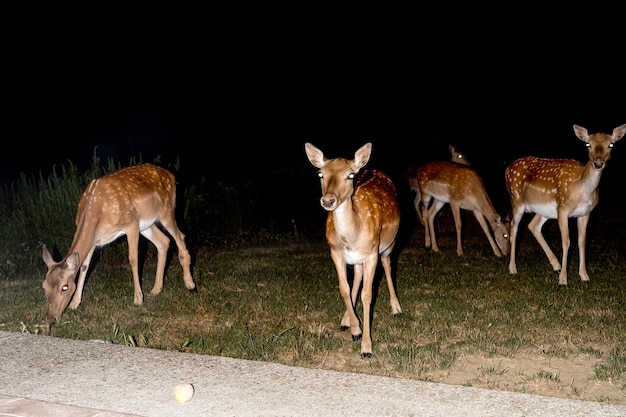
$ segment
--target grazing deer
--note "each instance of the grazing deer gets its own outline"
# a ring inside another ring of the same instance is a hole
[[[305,143],[305,152],[312,165],[319,169],[318,173],[321,183],[322,196],[319,203],[328,213],[326,224],[326,236],[330,249],[330,253],[338,275],[340,292],[346,306],[346,311],[341,322],[342,331],[350,327],[352,337],[355,341],[361,339],[361,357],[367,358],[372,356],[372,344],[370,331],[372,288],[379,256],[385,273],[389,291],[392,314],[398,314],[402,312],[392,281],[390,255],[395,245],[400,219],[400,210],[393,181],[385,173],[374,170],[360,170],[370,160],[372,144],[368,142],[356,151],[353,160],[340,158],[326,159],[322,151],[310,143]],[[363,334],[355,311],[357,294],[362,281],[361,299],[363,306]],[[347,264],[354,265],[354,278],[351,292],[348,280],[347,271]]]
[[[57,323],[68,305],[73,309],[77,308],[81,301],[86,276],[95,248],[106,245],[125,234],[128,241],[129,259],[132,271],[134,286],[134,305],[143,304],[143,298],[138,267],[138,254],[139,234],[143,235],[155,245],[158,252],[156,278],[150,294],[155,295],[162,291],[166,260],[170,239],[158,226],[163,227],[174,239],[178,248],[178,257],[183,269],[183,278],[187,289],[192,290],[196,287],[190,271],[190,255],[186,247],[183,234],[178,228],[174,216],[176,193],[175,177],[165,169],[149,164],[142,164],[123,168],[97,179],[92,180],[80,198],[75,221],[77,227],[70,250],[65,258],[59,262],[55,262],[44,244],[43,249],[43,259],[48,268],[43,284],[49,305],[47,319],[50,324]]]
[[[436,215],[445,204],[449,203],[454,217],[457,239],[457,255],[463,256],[461,209],[472,211],[485,234],[496,256],[501,257],[508,254],[510,249],[509,234],[509,226],[507,221],[503,221],[495,209],[486,191],[483,181],[476,171],[469,167],[460,164],[444,161],[432,161],[417,168],[416,173],[409,178],[409,183],[412,190],[417,191],[414,203],[420,222],[425,226],[425,247],[439,252],[434,224]],[[487,221],[491,227],[490,231]]]
[[[585,142],[588,149],[589,161],[585,164],[571,159],[548,159],[529,156],[515,160],[505,171],[505,183],[510,195],[512,212],[511,229],[511,253],[508,271],[512,274],[517,274],[515,253],[517,230],[524,213],[536,213],[527,226],[544,251],[554,270],[559,272],[559,285],[567,285],[567,260],[570,243],[568,218],[577,218],[579,258],[579,273],[581,280],[588,281],[585,252],[587,226],[590,214],[598,202],[598,188],[602,172],[610,156],[614,143],[621,139],[626,132],[626,123],[614,129],[611,135],[603,133],[589,134],[586,128],[573,124],[574,133],[580,140]],[[562,259],[560,263],[542,234],[542,227],[548,219],[557,219],[561,235],[562,251]]]
[[[471,166],[471,164],[465,153],[455,146],[449,144],[448,147],[449,151],[451,155],[451,160],[449,161],[463,165]]]

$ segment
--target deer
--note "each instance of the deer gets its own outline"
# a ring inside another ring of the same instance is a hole
[[[87,272],[95,249],[107,245],[125,234],[128,242],[128,256],[132,272],[134,287],[134,305],[143,305],[143,299],[138,266],[138,249],[140,234],[152,242],[158,251],[155,282],[149,294],[156,295],[162,292],[166,261],[170,240],[166,232],[174,239],[178,248],[178,258],[183,270],[183,279],[187,289],[192,290],[196,288],[190,269],[191,257],[185,243],[185,236],[179,229],[175,220],[176,184],[174,175],[166,169],[146,163],[122,168],[91,181],[80,197],[75,220],[76,229],[71,246],[66,256],[60,261],[56,262],[44,243],[43,248],[43,260],[48,269],[42,285],[48,301],[47,320],[49,324],[57,323],[68,306],[74,310],[80,305]]]
[[[378,170],[361,170],[369,161],[372,150],[372,143],[366,143],[357,150],[351,160],[341,158],[327,159],[322,151],[307,141],[305,145],[305,152],[311,164],[318,169],[322,194],[320,201],[321,207],[328,212],[326,223],[326,239],[330,249],[330,254],[338,276],[340,293],[347,308],[341,322],[341,330],[350,329],[353,341],[361,340],[361,358],[368,358],[372,356],[371,321],[372,289],[379,258],[383,268],[389,291],[391,309],[394,316],[401,313],[401,307],[395,290],[391,268],[391,255],[395,245],[400,221],[400,208],[394,183],[388,175]],[[363,312],[363,332],[356,313],[357,295],[362,284],[361,297]],[[354,273],[351,290],[348,279],[347,265],[353,265]]]
[[[461,208],[472,212],[485,234],[496,257],[500,257],[508,255],[510,249],[509,234],[509,224],[507,220],[503,220],[493,205],[485,187],[483,180],[475,170],[468,166],[446,161],[431,161],[417,168],[416,172],[408,179],[411,189],[416,192],[414,203],[420,222],[425,226],[425,248],[431,248],[435,253],[440,251],[436,240],[435,219],[438,212],[449,202],[454,219],[457,239],[456,252],[458,256],[463,256]]]
[[[505,184],[510,196],[511,206],[511,255],[509,261],[509,274],[517,274],[516,257],[516,244],[518,228],[524,213],[535,213],[527,226],[545,253],[554,271],[559,272],[559,285],[566,286],[568,281],[567,262],[570,243],[569,226],[569,218],[576,218],[578,237],[579,261],[579,275],[582,281],[589,281],[586,263],[586,241],[587,225],[592,211],[598,203],[599,199],[598,189],[601,177],[615,143],[621,139],[626,132],[626,123],[613,129],[612,134],[600,133],[589,134],[587,129],[578,125],[573,125],[574,135],[586,144],[589,160],[585,163],[571,159],[554,159],[529,156],[516,159],[505,169]],[[542,233],[542,227],[550,219],[556,219],[560,230],[562,255],[560,263]]]
[[[466,154],[463,152],[457,147],[453,145],[449,144],[448,147],[451,157],[450,161],[456,163],[463,165],[470,166],[471,166],[471,163],[468,158]]]

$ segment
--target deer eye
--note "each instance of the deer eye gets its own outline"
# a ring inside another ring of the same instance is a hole
[[[320,179],[323,178],[323,173],[322,172],[318,172],[317,174]]]
[[[354,179],[355,175],[354,173],[350,173],[349,175],[348,173],[348,179]]]
[[[68,290],[68,286],[67,285],[63,285],[61,288],[62,291],[64,292]]]
[[[586,143],[585,145],[588,149],[589,148],[591,147],[590,143]]]
[[[609,148],[613,148],[614,147],[614,143],[611,142],[609,145]]]

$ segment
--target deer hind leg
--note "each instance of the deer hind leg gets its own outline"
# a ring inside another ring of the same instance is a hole
[[[151,227],[141,232],[141,234],[153,243],[157,250],[157,265],[154,285],[149,295],[157,295],[162,291],[164,279],[165,269],[170,240],[168,236],[160,230],[155,223]]]
[[[425,232],[426,234],[427,243],[426,247],[431,247],[434,252],[439,252],[439,250],[436,239],[436,234],[434,222],[437,214],[445,204],[445,203],[434,199],[432,206],[428,209],[427,216],[427,221],[428,227]]]
[[[418,219],[422,225],[425,225],[425,221],[422,214],[421,205],[421,194],[417,189],[416,195],[414,199],[414,203],[415,209],[417,213]]]
[[[458,256],[464,256],[462,245],[462,222],[460,208],[459,204],[451,204],[451,209],[453,216],[455,225],[457,245],[457,249],[456,251]]]
[[[528,225],[528,228],[536,239],[547,256],[549,261],[552,266],[554,271],[562,271],[561,264],[556,256],[545,239],[542,233],[542,228],[545,223],[548,219],[537,214],[535,215]],[[566,237],[569,242],[568,232],[566,232]],[[565,229],[567,230],[567,223],[566,221]],[[561,230],[562,238],[563,236],[563,230]],[[559,220],[559,226],[561,226]]]
[[[82,295],[84,287],[86,277],[93,254],[95,250],[94,246],[88,253],[81,265],[79,269],[79,276],[76,289],[69,306],[72,309],[76,309],[80,304],[82,300]]]
[[[139,232],[138,227],[127,231],[126,233],[128,244],[129,255],[128,256],[133,276],[134,292],[134,305],[143,305],[143,295],[141,287],[141,283],[139,275],[138,258]]]
[[[389,255],[393,247],[390,247],[386,252],[381,255],[381,261],[385,274],[389,292],[392,314],[395,315],[399,314],[402,312],[401,308],[395,289],[392,277],[391,268],[391,260]]]
[[[183,270],[183,278],[185,285],[188,290],[192,290],[196,288],[191,272],[191,257],[185,243],[185,236],[179,229],[176,224],[175,219],[171,216],[163,216],[160,220],[161,225],[167,230],[174,239],[178,249],[178,258]]]
[[[587,226],[589,218],[589,214],[581,217],[577,218],[578,236],[579,258],[579,275],[582,281],[587,281],[590,279],[586,268],[586,247],[586,234]]]
[[[484,216],[481,211],[477,210],[473,210],[474,215],[480,225],[490,244],[494,253],[498,257],[502,257],[503,255],[492,236],[491,232],[488,226]]]

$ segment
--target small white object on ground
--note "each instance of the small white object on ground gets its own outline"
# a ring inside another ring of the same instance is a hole
[[[185,383],[187,384],[181,384],[177,385],[174,391],[173,396],[176,401],[180,403],[189,401],[193,397],[194,393],[194,388],[192,384]]]

